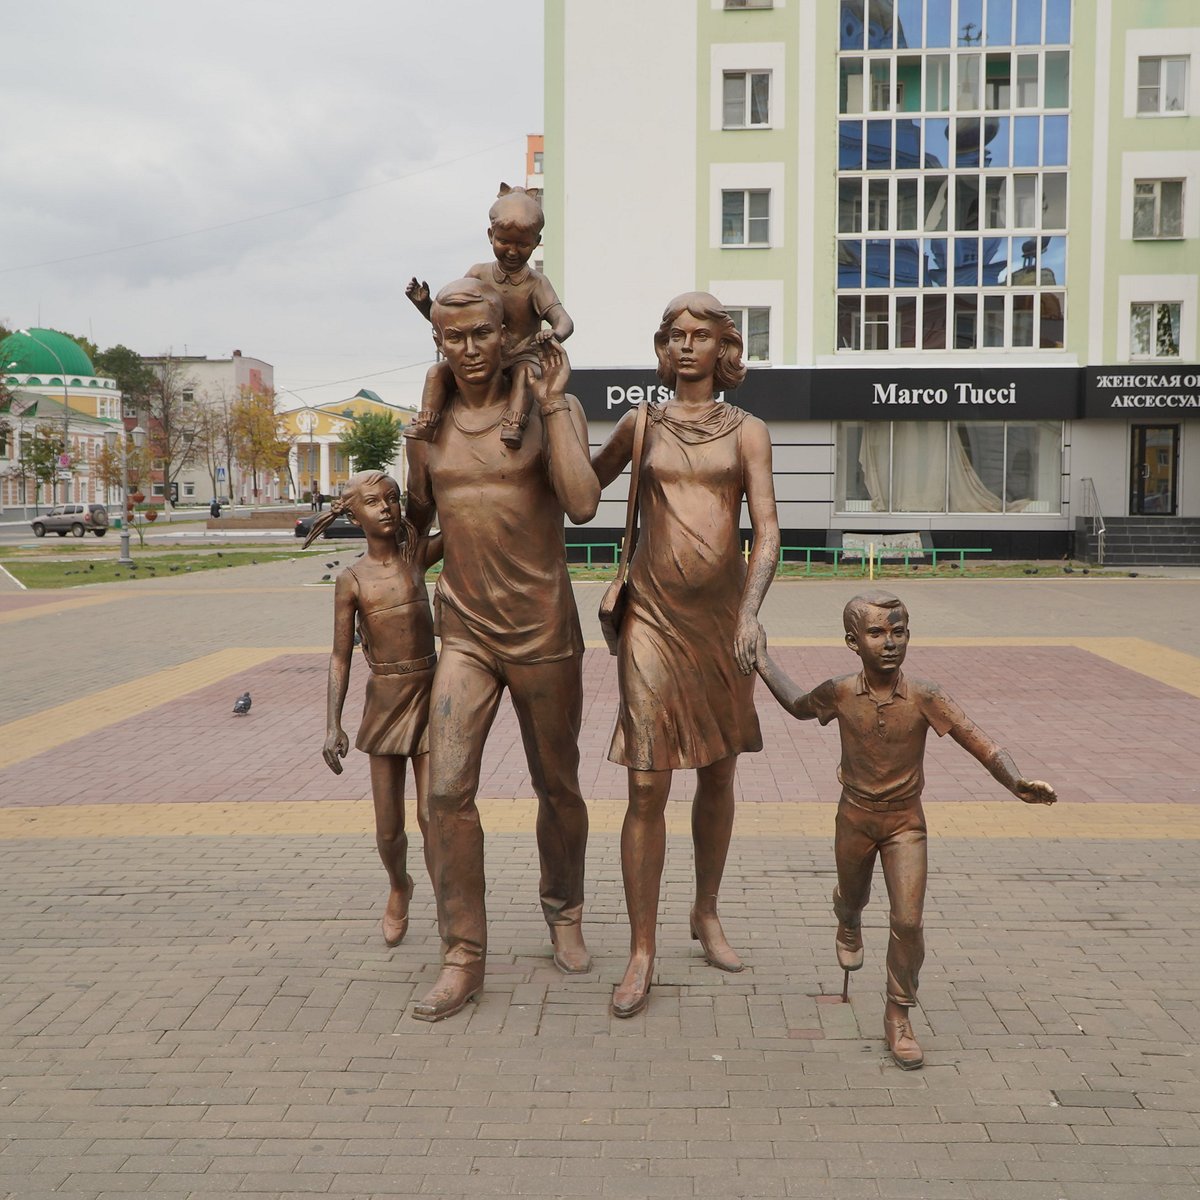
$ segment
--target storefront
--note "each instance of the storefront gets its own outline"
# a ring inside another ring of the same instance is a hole
[[[750,371],[734,402],[771,424],[776,488],[784,545],[835,545],[842,533],[920,533],[934,546],[983,546],[1002,557],[1058,557],[1069,553],[1083,479],[1094,481],[1104,514],[1116,516],[1129,512],[1200,515],[1200,485],[1187,489],[1187,462],[1200,460],[1200,445],[1189,455],[1187,422],[1200,415],[1200,368],[1181,367],[1152,374],[1131,369],[1059,367],[887,368],[882,365],[863,368],[776,368]],[[661,403],[670,396],[650,369],[576,369],[570,385],[586,409],[593,445],[601,444],[624,411],[647,398]],[[627,477],[609,487],[588,536],[603,540],[620,534]],[[1191,423],[1200,442],[1200,421]]]

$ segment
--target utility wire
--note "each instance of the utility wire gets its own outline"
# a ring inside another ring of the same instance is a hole
[[[0,274],[4,274],[73,262],[166,243],[211,232],[223,230],[293,212],[400,182],[512,145],[513,139],[509,138],[500,143],[430,165],[396,177],[281,208],[221,223],[143,241],[75,255],[16,266],[0,267]]]

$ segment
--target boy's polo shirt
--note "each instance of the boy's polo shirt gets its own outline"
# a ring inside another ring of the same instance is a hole
[[[956,728],[970,728],[970,721],[954,701],[932,682],[915,678],[909,680],[898,670],[893,691],[887,699],[877,703],[871,696],[862,672],[825,681],[810,694],[813,710],[821,726],[838,719],[842,753],[838,776],[849,799],[865,808],[894,807],[919,798],[924,784],[923,761],[927,732],[931,727],[940,737]]]

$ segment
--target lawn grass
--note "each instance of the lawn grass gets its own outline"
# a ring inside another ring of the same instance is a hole
[[[249,549],[190,552],[184,551],[148,552],[134,551],[135,567],[121,566],[114,555],[96,557],[94,548],[90,561],[80,561],[80,555],[64,560],[25,555],[2,555],[0,561],[8,572],[30,589],[56,589],[139,578],[153,578],[296,558],[300,556],[298,550],[280,551]],[[311,553],[302,557],[315,557]]]

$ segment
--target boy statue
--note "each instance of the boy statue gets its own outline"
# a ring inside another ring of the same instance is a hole
[[[540,242],[544,222],[539,189],[513,188],[501,182],[498,197],[490,209],[488,235],[495,261],[473,265],[465,275],[492,285],[503,298],[506,335],[510,339],[505,360],[512,381],[510,404],[500,423],[501,442],[513,449],[520,448],[531,405],[530,381],[540,377],[539,346],[552,339],[560,343],[569,338],[575,327],[548,279],[527,262]],[[430,367],[423,390],[421,411],[405,432],[410,439],[433,440],[453,385],[453,378],[444,361]],[[427,319],[431,319],[432,302],[428,284],[412,278],[406,288],[406,295]]]
[[[940,737],[948,733],[1004,786],[1025,803],[1052,805],[1058,797],[1049,783],[1021,778],[1010,754],[987,736],[934,682],[906,677],[901,670],[909,640],[908,612],[900,599],[883,591],[871,591],[851,598],[843,612],[846,645],[861,658],[862,671],[827,680],[806,694],[769,658],[765,635],[760,632],[756,664],[758,672],[782,707],[798,719],[838,720],[842,760],[837,774],[842,786],[835,831],[836,884],[832,899],[838,922],[835,946],[838,964],[847,972],[860,969],[864,959],[860,917],[868,901],[875,859],[880,856],[890,904],[890,934],[887,955],[887,992],[884,1026],[887,1045],[897,1065],[906,1070],[922,1067],[924,1059],[908,1016],[916,1000],[919,971],[924,958],[923,910],[927,873],[926,825],[921,802],[926,734],[931,727]]]

